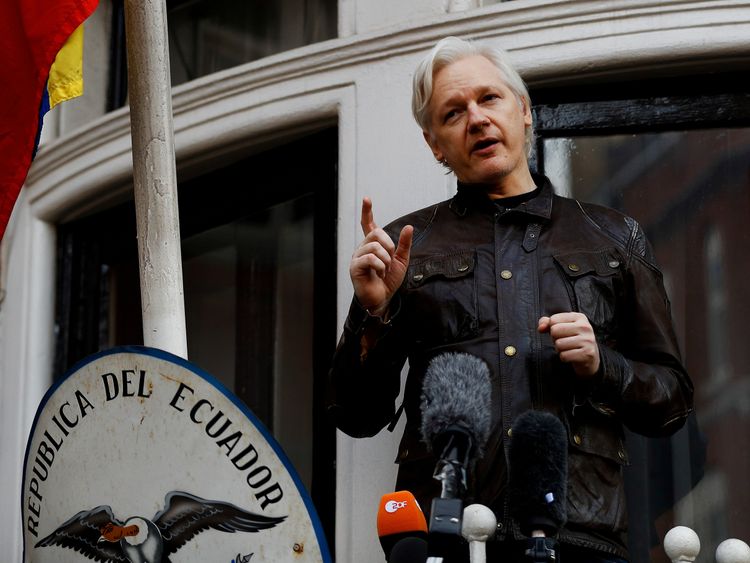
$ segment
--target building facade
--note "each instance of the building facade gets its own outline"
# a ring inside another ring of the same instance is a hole
[[[750,519],[744,511],[750,492],[744,478],[750,470],[750,352],[743,335],[750,304],[744,293],[750,238],[744,223],[750,218],[750,0],[517,0],[493,3],[476,0],[290,0],[234,3],[226,1],[168,1],[173,98],[189,358],[224,382],[253,409],[282,444],[312,495],[338,562],[382,562],[375,529],[378,499],[393,489],[399,428],[366,440],[352,440],[332,428],[323,410],[326,370],[352,296],[347,264],[360,236],[358,223],[361,198],[371,196],[379,223],[453,195],[456,183],[435,162],[410,114],[411,76],[418,59],[440,38],[453,34],[505,48],[530,87],[538,138],[534,167],[549,175],[559,192],[620,208],[642,222],[662,266],[683,354],[696,387],[696,414],[674,438],[657,441],[628,436],[633,562],[668,561],[658,543],[675,523],[695,527],[704,546],[701,561],[712,561],[715,545],[730,536],[750,541]],[[85,96],[57,107],[46,119],[43,141],[0,247],[0,479],[6,509],[0,517],[0,541],[10,561],[21,561],[20,497],[24,447],[38,402],[53,380],[89,353],[114,345],[142,343],[121,0],[103,0],[85,28]]]

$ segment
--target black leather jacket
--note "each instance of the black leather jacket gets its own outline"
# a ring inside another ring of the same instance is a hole
[[[682,365],[671,320],[670,307],[652,251],[637,222],[613,210],[554,195],[547,178],[534,177],[541,190],[538,196],[512,210],[503,209],[475,187],[461,185],[455,198],[404,216],[385,228],[395,241],[403,225],[412,224],[415,230],[408,275],[392,303],[388,325],[369,315],[353,302],[330,372],[330,409],[339,428],[353,437],[373,436],[397,417],[395,403],[400,391],[400,373],[406,359],[410,362],[403,402],[407,419],[396,462],[400,464],[397,488],[412,490],[424,508],[439,494],[439,484],[431,478],[436,461],[420,440],[420,401],[422,377],[431,358],[445,351],[463,351],[483,358],[490,368],[492,387],[492,431],[485,455],[472,472],[468,501],[490,505],[498,516],[498,539],[520,537],[506,506],[508,431],[517,415],[530,408],[548,410],[561,417],[569,436],[568,524],[560,533],[560,541],[627,557],[626,536],[627,519],[621,467],[629,462],[622,427],[647,436],[669,435],[681,427],[692,407],[692,384]],[[589,383],[578,380],[569,365],[560,362],[549,335],[536,332],[539,317],[569,310],[586,314],[599,340],[601,369]]]

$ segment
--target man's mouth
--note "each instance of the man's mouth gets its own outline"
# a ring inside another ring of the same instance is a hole
[[[493,138],[486,138],[478,140],[472,147],[472,153],[477,153],[481,155],[486,152],[491,152],[491,148],[499,141]]]

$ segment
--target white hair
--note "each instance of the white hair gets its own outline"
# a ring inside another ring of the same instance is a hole
[[[413,79],[412,102],[412,113],[417,123],[424,131],[428,131],[430,122],[429,103],[433,88],[433,79],[436,73],[445,67],[464,58],[475,56],[483,56],[500,70],[504,82],[526,108],[532,108],[527,88],[523,80],[508,60],[507,54],[501,49],[485,45],[480,45],[452,36],[444,38],[438,42],[417,66]],[[525,132],[525,143],[526,154],[529,158],[533,152],[534,138],[533,127],[529,126]]]

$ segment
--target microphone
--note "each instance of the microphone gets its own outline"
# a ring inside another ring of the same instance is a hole
[[[388,563],[425,563],[428,558],[428,543],[424,538],[418,537],[405,537],[398,541],[393,547],[390,557],[387,559]]]
[[[513,426],[508,456],[509,462],[508,503],[511,514],[525,536],[532,538],[527,554],[535,561],[554,561],[555,542],[548,536],[555,536],[567,520],[567,433],[561,421],[551,413],[539,411],[526,411],[517,418]]]
[[[490,429],[490,411],[491,388],[489,369],[483,360],[475,356],[463,353],[445,353],[435,357],[430,361],[424,377],[420,408],[422,416],[421,427],[422,438],[430,450],[439,456],[433,477],[442,483],[441,497],[433,499],[430,514],[428,554],[433,557],[442,557],[450,553],[461,540],[461,533],[463,513],[463,499],[467,485],[467,471],[472,462],[483,455]]]
[[[404,554],[413,554],[415,549],[419,549],[418,543],[404,540],[421,540],[425,546],[425,554],[421,561],[426,560],[426,549],[427,525],[425,517],[413,494],[408,491],[398,491],[383,495],[380,501],[377,519],[377,527],[379,539],[387,561],[391,562],[402,561],[407,561],[407,559],[395,559],[396,553],[396,546],[400,545],[398,552]]]
[[[482,456],[490,431],[490,407],[491,389],[489,369],[483,360],[473,355],[462,353],[444,353],[432,359],[425,373],[420,407],[422,416],[421,429],[423,440],[431,450],[440,456],[435,473],[435,478],[442,481],[442,498],[454,498],[462,496],[466,489],[466,471],[471,461]]]

